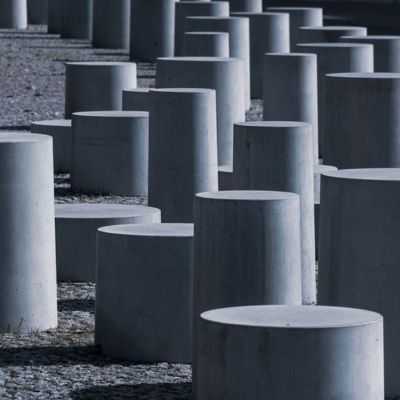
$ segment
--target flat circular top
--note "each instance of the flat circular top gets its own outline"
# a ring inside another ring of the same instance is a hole
[[[81,203],[77,204],[55,204],[55,212],[56,218],[67,219],[92,219],[115,218],[122,218],[135,217],[155,214],[159,214],[160,210],[156,208],[144,206],[134,205],[112,204],[102,204]]]
[[[302,27],[299,29],[306,30],[325,31],[343,31],[355,29],[366,29],[366,27],[356,26],[324,26],[312,27],[308,27],[304,26],[306,27]]]
[[[194,57],[183,56],[179,57],[165,57],[157,58],[157,61],[165,61],[186,62],[215,62],[213,63],[220,62],[235,62],[239,60],[239,59],[231,57]]]
[[[233,171],[233,166],[231,165],[225,165],[223,166],[218,166],[218,170],[219,172],[223,172],[232,173]]]
[[[315,57],[317,56],[313,53],[264,53],[264,55],[271,57]]]
[[[129,89],[124,89],[123,92],[126,93],[137,93],[135,92],[140,93],[149,93],[150,89],[151,88],[133,88]]]
[[[296,45],[301,47],[318,48],[372,48],[372,44],[362,43],[349,43],[337,42],[333,43],[329,42],[324,42],[320,43],[300,43]]]
[[[317,164],[319,165],[314,165],[314,173],[322,173],[331,171],[335,171],[339,169],[338,168],[334,166],[321,164]]]
[[[351,73],[338,73],[328,74],[325,76],[329,77],[334,78],[338,78],[369,79],[400,79],[400,73],[380,72],[353,72]]]
[[[15,143],[26,143],[39,142],[44,141],[51,140],[51,136],[40,134],[32,134],[28,132],[0,132],[0,144]]]
[[[270,10],[274,10],[293,11],[305,11],[310,10],[310,11],[314,10],[323,12],[323,9],[318,7],[291,7],[289,6],[285,7],[281,7],[277,6],[279,7],[269,7],[266,9]]]
[[[200,198],[217,200],[248,201],[260,201],[283,200],[295,199],[299,197],[297,194],[288,192],[268,191],[259,191],[247,190],[237,191],[231,190],[233,191],[223,191],[209,192],[197,193],[194,197]]]
[[[236,123],[234,125],[238,126],[249,127],[260,127],[281,128],[293,128],[297,127],[302,128],[311,128],[311,124],[305,122],[289,121],[250,121],[246,122]]]
[[[215,91],[214,89],[196,88],[162,88],[158,89],[151,89],[150,92],[165,93],[214,93]]]
[[[237,20],[241,20],[245,18],[243,18],[238,16],[234,16],[233,15],[229,16],[187,16],[186,19],[191,19],[210,20],[218,20],[222,21]]]
[[[319,306],[307,306],[271,305],[269,306],[257,306],[237,307],[213,310],[204,313],[200,316],[204,320],[225,325],[291,329],[310,329],[341,328],[372,324],[380,322],[384,319],[380,314],[369,311],[350,308]]]
[[[67,127],[71,127],[71,119],[56,119],[54,120],[50,120],[36,121],[32,122],[31,126],[32,125],[39,126],[54,126]]]
[[[329,177],[341,179],[357,180],[368,181],[400,181],[400,168],[378,168],[376,169],[349,169],[333,171],[324,173],[323,175]]]
[[[98,67],[117,66],[127,66],[132,65],[134,66],[137,65],[133,62],[127,62],[107,61],[87,61],[85,62],[69,62],[65,63],[66,65],[71,66],[85,66]]]
[[[342,36],[341,39],[364,40],[366,41],[371,40],[400,40],[400,36],[392,35],[372,35],[362,36],[356,35],[358,36]]]
[[[111,234],[132,236],[165,237],[193,237],[194,233],[194,229],[193,224],[175,223],[152,223],[148,224],[134,224],[118,225],[110,226],[99,228],[100,232]]]
[[[196,36],[198,35],[203,36],[225,36],[229,37],[229,33],[225,32],[209,31],[189,31],[184,33],[187,35],[191,35]]]
[[[253,17],[273,16],[281,16],[286,15],[285,13],[275,12],[265,12],[247,11],[249,12],[242,11],[238,11],[240,12],[233,12],[230,14],[235,15]]]
[[[141,117],[145,118],[149,116],[149,113],[144,111],[87,111],[83,112],[76,112],[72,114],[75,116],[93,117],[98,118],[124,118]]]

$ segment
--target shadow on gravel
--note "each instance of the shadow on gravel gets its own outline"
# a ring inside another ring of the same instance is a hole
[[[70,300],[59,300],[58,303],[58,311],[60,312],[67,311],[75,311],[94,312],[95,310],[95,303],[94,299],[72,299]]]
[[[158,384],[124,385],[108,386],[96,386],[84,389],[76,390],[70,393],[70,398],[74,400],[100,400],[111,399],[115,400],[120,399],[149,400],[189,400],[191,397],[191,383],[160,383]]]

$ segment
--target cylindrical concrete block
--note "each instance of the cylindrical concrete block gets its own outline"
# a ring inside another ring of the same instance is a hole
[[[189,16],[210,16],[229,17],[229,1],[196,1],[198,2],[190,1],[180,1],[175,4],[175,56],[183,56],[183,45],[185,29],[185,18]]]
[[[48,0],[48,8],[47,12],[48,16],[47,17],[48,33],[54,34],[58,34],[61,33],[62,19],[61,21],[62,5],[62,1],[64,0]]]
[[[324,162],[336,166],[340,169],[349,168],[367,168],[400,167],[400,73],[352,73],[348,74],[331,74],[326,77],[326,95],[329,100],[329,107],[326,111]]]
[[[297,193],[300,197],[301,235],[302,292],[303,304],[311,304],[316,302],[315,250],[314,215],[313,162],[312,128],[310,124],[299,122],[292,122],[262,121],[260,122],[249,122],[235,125],[234,142],[233,188],[239,190],[276,190]]]
[[[95,339],[105,355],[120,358],[149,363],[159,362],[190,363],[192,356],[192,290],[193,268],[193,224],[148,224],[146,225],[123,225],[106,227],[98,229]]]
[[[275,12],[281,12],[288,13],[290,18],[290,44],[291,52],[296,52],[296,45],[301,42],[299,36],[300,34],[299,29],[302,27],[323,27],[323,9],[314,7],[268,7],[266,11]]]
[[[0,29],[23,29],[27,28],[27,0],[2,0],[0,7]]]
[[[233,12],[255,12],[260,13],[262,12],[263,0],[228,0],[230,5],[230,11]],[[222,0],[215,0],[218,1],[224,1]]]
[[[331,107],[331,98],[327,97],[326,90],[326,75],[330,73],[347,72],[373,72],[373,46],[366,44],[338,43],[313,43],[311,44],[302,44],[297,47],[300,52],[313,53],[317,55],[318,84],[318,107],[319,117],[318,121],[319,147],[320,158],[324,158],[325,150],[325,144],[326,110]]]
[[[330,42],[332,43],[339,42],[342,36],[367,36],[367,27],[341,26],[322,26],[320,27],[301,27],[299,31],[298,43],[319,43]]]
[[[136,87],[137,83],[136,74],[136,64],[125,62],[75,62],[66,64],[65,105],[65,118],[71,118],[72,112],[104,110],[122,110],[122,90]]]
[[[161,214],[159,209],[143,206],[115,204],[57,204],[55,213],[56,231],[57,277],[58,281],[87,282],[95,282],[96,272],[96,234],[98,228],[111,225],[155,223],[161,222]]]
[[[49,120],[45,121],[32,122],[31,127],[31,132],[34,133],[45,134],[53,137],[53,148],[54,170],[56,172],[61,172],[65,173],[71,171],[72,143],[72,139],[71,120]]]
[[[125,111],[149,111],[149,105],[150,99],[149,94],[150,88],[135,88],[133,89],[129,89],[123,90],[122,109]]]
[[[74,191],[86,193],[104,193],[125,196],[143,196],[147,194],[148,188],[149,114],[145,112],[123,111],[101,111],[97,112],[90,112],[74,113],[72,117],[72,132],[73,144],[71,174],[71,187]]]
[[[197,400],[215,400],[220,399],[241,400],[245,399],[260,400],[286,400],[301,399],[314,400],[329,399],[352,400],[358,399],[375,400],[384,398],[383,365],[383,319],[381,315],[368,311],[348,308],[291,306],[254,306],[213,310],[202,314],[199,334],[200,338],[198,370]]]
[[[184,48],[183,50],[184,56],[199,56],[222,57],[229,57],[229,34],[222,32],[186,32],[184,35]]]
[[[263,95],[263,58],[265,53],[289,53],[290,49],[289,20],[289,15],[282,13],[245,13],[232,13],[236,16],[248,17],[250,21],[250,57],[251,97],[257,99],[262,99]]]
[[[264,99],[263,120],[288,121],[299,121],[311,123],[313,132],[313,146],[314,164],[317,165],[319,160],[318,141],[318,93],[317,70],[317,57],[313,54],[305,54],[289,53],[285,54],[264,54],[264,73],[263,77],[264,91],[263,99]]]
[[[175,0],[131,0],[130,56],[131,60],[154,62],[159,57],[170,57],[174,55],[175,8]]]
[[[1,256],[0,267],[0,332],[14,331],[21,332],[29,332],[33,330],[45,330],[57,327],[56,261],[55,246],[53,165],[52,139],[48,136],[25,133],[4,132],[0,134],[0,175],[1,179],[0,192],[0,252]]]
[[[31,24],[36,24],[43,25],[47,24],[47,22],[48,0],[27,0],[28,12],[28,23]]]
[[[251,105],[250,84],[250,43],[249,18],[234,17],[203,17],[187,17],[185,20],[185,31],[214,31],[225,32],[229,34],[229,53],[230,57],[240,58],[244,61],[246,77],[245,81],[246,101],[246,109],[250,109]]]
[[[93,0],[93,26],[92,39],[93,47],[104,48],[114,48],[129,49],[130,24],[130,16],[131,0]]]
[[[374,47],[374,72],[400,72],[400,36],[375,36],[369,35],[367,36],[343,36],[340,40],[347,43],[351,42],[356,43],[363,43],[372,44]]]
[[[61,37],[66,38],[73,38],[91,40],[92,36],[93,0],[61,0]]]
[[[233,169],[232,166],[222,166],[218,167],[218,175],[219,191],[223,191],[232,190]]]
[[[227,165],[232,164],[233,144],[233,124],[236,122],[241,122],[245,120],[245,98],[244,63],[241,59],[231,58],[203,57],[177,57],[160,59],[157,62],[156,86],[160,88],[176,88],[180,87],[193,88],[206,88],[216,90],[217,114],[218,156],[218,165]]]
[[[391,398],[400,396],[400,372],[398,368],[400,360],[400,340],[399,336],[400,322],[398,307],[400,300],[400,293],[398,289],[400,254],[399,240],[400,230],[400,211],[399,207],[400,197],[400,169],[359,169],[357,170],[345,170],[327,173],[322,175],[320,220],[321,226],[320,232],[319,285],[318,299],[321,304],[339,305],[349,307],[361,307],[382,313],[385,320],[385,380],[386,396]]]
[[[195,194],[201,192],[218,190],[217,149],[216,102],[215,91],[206,89],[160,89],[150,91],[150,131],[149,160],[149,190],[148,201],[150,205],[161,209],[163,214],[163,222],[193,222],[193,198]]]

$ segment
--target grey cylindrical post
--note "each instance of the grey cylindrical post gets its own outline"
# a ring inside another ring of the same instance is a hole
[[[149,94],[150,88],[136,88],[134,89],[129,89],[123,90],[122,109],[126,111],[149,111],[149,100],[150,102]]]
[[[104,355],[148,363],[160,362],[191,363],[192,331],[193,224],[148,224],[146,225],[123,225],[106,227],[98,229],[96,305],[96,320],[95,329],[96,343],[100,345]]]
[[[29,24],[39,24],[43,25],[47,24],[47,16],[48,4],[48,0],[27,0],[28,12],[28,20]]]
[[[0,237],[0,252],[1,256],[0,265],[0,332],[12,331],[25,332],[55,328],[57,323],[56,268],[54,212],[54,193],[52,139],[45,135],[33,135],[29,133],[1,132],[0,137]]]
[[[164,222],[193,222],[193,196],[198,192],[218,190],[217,151],[216,102],[215,91],[206,89],[160,89],[150,91],[150,135],[149,158],[149,205],[162,209]]]
[[[363,27],[339,26],[323,26],[321,27],[301,27],[299,31],[298,43],[309,43],[338,42],[342,36],[367,36],[367,28]]]
[[[229,57],[229,34],[222,32],[186,32],[184,35],[184,48],[183,50],[184,56],[200,56],[223,57]]]
[[[290,17],[290,44],[291,52],[296,51],[296,45],[301,42],[299,36],[300,34],[299,29],[302,27],[319,27],[323,26],[323,9],[314,7],[268,7],[266,11],[275,12],[281,12],[288,13]]]
[[[230,57],[240,58],[244,61],[246,77],[245,81],[246,99],[246,109],[250,109],[251,105],[250,86],[250,44],[249,19],[247,18],[235,17],[186,17],[185,22],[185,31],[217,31],[229,33],[229,53]]]
[[[136,87],[137,83],[136,74],[136,64],[124,62],[75,62],[66,64],[65,103],[65,117],[70,118],[73,112],[104,110],[122,110],[122,90]]]
[[[229,2],[227,1],[187,1],[180,1],[175,4],[175,56],[183,56],[183,44],[185,29],[185,18],[189,16],[212,16],[229,17]]]
[[[129,49],[130,22],[130,16],[131,0],[93,0],[93,30],[92,39],[93,47],[106,48],[116,48]]]
[[[233,172],[232,166],[221,166],[219,167],[218,168],[218,174],[219,190],[221,191],[232,190],[232,186]]]
[[[149,138],[148,134],[149,118],[147,112],[120,111],[101,111],[97,112],[89,112],[73,113],[72,120],[73,146],[71,176],[71,188],[75,191],[87,193],[105,193],[126,196],[142,196],[147,194],[148,184],[148,152]]]
[[[263,77],[264,91],[263,100],[264,98],[263,120],[288,121],[299,121],[311,123],[313,131],[313,144],[314,164],[317,165],[319,153],[318,148],[318,93],[317,70],[317,57],[313,54],[303,54],[289,53],[285,54],[264,54],[264,73]]]
[[[326,124],[325,120],[326,110],[330,108],[331,104],[331,100],[326,94],[326,75],[330,73],[343,72],[373,72],[373,46],[366,44],[338,43],[314,43],[310,44],[304,44],[298,45],[298,50],[301,52],[317,54],[318,84],[318,97],[319,125],[318,129],[319,139],[319,149],[320,157],[324,159],[325,151],[325,130]]]
[[[351,42],[356,43],[363,43],[372,44],[374,47],[374,72],[400,72],[400,36],[375,36],[369,35],[367,36],[343,36],[340,40],[347,43]]]
[[[3,0],[1,4],[0,21],[0,29],[23,29],[27,28],[27,0]]]
[[[98,228],[111,225],[122,224],[160,223],[161,219],[161,214],[159,209],[144,206],[115,204],[57,204],[55,216],[56,228],[57,280],[61,281],[84,282],[95,282],[96,270],[96,234]]]
[[[261,13],[262,11],[263,4],[263,0],[229,0],[230,8],[231,12],[254,12]],[[222,0],[215,0],[218,1],[224,1]]]
[[[93,6],[93,0],[62,0],[61,3],[62,7],[61,18],[61,37],[66,38],[75,38],[91,40],[92,36],[92,28]]]
[[[310,400],[332,399],[349,400],[361,399],[366,400],[384,399],[383,358],[383,319],[381,315],[368,311],[347,308],[292,306],[254,306],[222,309],[207,312],[202,315],[199,334],[200,339],[197,400],[215,400],[220,399],[241,400],[245,399],[260,400],[268,399],[277,400],[305,399]]]
[[[234,58],[200,57],[176,57],[172,58],[159,59],[157,63],[156,86],[160,88],[170,87],[174,88],[179,87],[207,88],[216,90],[217,114],[218,156],[218,165],[227,165],[232,164],[233,142],[233,124],[236,122],[241,122],[245,120],[245,97],[244,64],[242,60]]]
[[[132,0],[131,7],[130,54],[130,59],[133,60],[154,62],[159,57],[168,57],[174,55],[175,5],[175,0]]]
[[[234,142],[233,188],[240,190],[272,190],[287,191],[297,193],[300,197],[302,268],[302,296],[304,304],[313,304],[316,300],[315,256],[314,209],[312,128],[310,124],[299,122],[289,122],[263,121],[261,122],[250,122],[235,125]]]
[[[47,23],[48,27],[48,33],[57,34],[61,33],[61,25],[62,1],[64,0],[48,0],[48,11],[47,9],[48,16],[47,20],[48,19]]]
[[[251,97],[257,99],[262,99],[263,93],[263,58],[265,53],[289,53],[290,49],[289,26],[289,15],[282,13],[245,13],[232,13],[237,16],[248,17],[250,21],[250,64],[251,70],[250,74],[251,78]]]
[[[357,170],[345,170],[327,173],[322,176],[320,221],[321,225],[320,233],[319,284],[318,300],[321,304],[340,305],[348,307],[361,307],[382,313],[385,321],[385,380],[386,396],[391,398],[400,396],[400,373],[398,367],[400,360],[400,322],[398,310],[400,299],[398,284],[400,277],[399,265],[400,261],[400,248],[398,244],[400,234],[399,213],[400,191],[400,169],[359,169]]]

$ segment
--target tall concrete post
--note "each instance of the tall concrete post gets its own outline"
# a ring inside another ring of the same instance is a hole
[[[322,26],[320,27],[301,27],[299,34],[299,43],[320,43],[329,42],[333,43],[338,42],[342,36],[367,36],[367,28],[363,27],[339,26]]]
[[[185,56],[199,56],[222,57],[229,57],[229,34],[222,32],[186,32],[184,35],[184,47],[183,52]]]
[[[43,25],[47,24],[47,20],[48,20],[47,16],[48,6],[48,0],[27,0],[28,12],[28,20],[29,24],[36,24]]]
[[[61,17],[62,11],[62,1],[64,0],[48,0],[48,6],[47,15],[48,13],[47,21],[48,29],[48,33],[53,34],[57,34],[61,33],[62,15]]]
[[[149,106],[150,98],[149,94],[150,90],[149,88],[135,88],[133,89],[129,89],[123,90],[122,109],[125,111],[149,111]]]
[[[260,13],[262,12],[263,2],[262,0],[229,0],[230,8],[231,12],[255,12]],[[224,1],[222,0],[215,0],[218,1]]]
[[[0,29],[27,29],[27,0],[3,0],[0,6]]]
[[[61,38],[73,38],[91,40],[92,36],[93,0],[62,0],[61,5],[62,9],[61,14]]]

